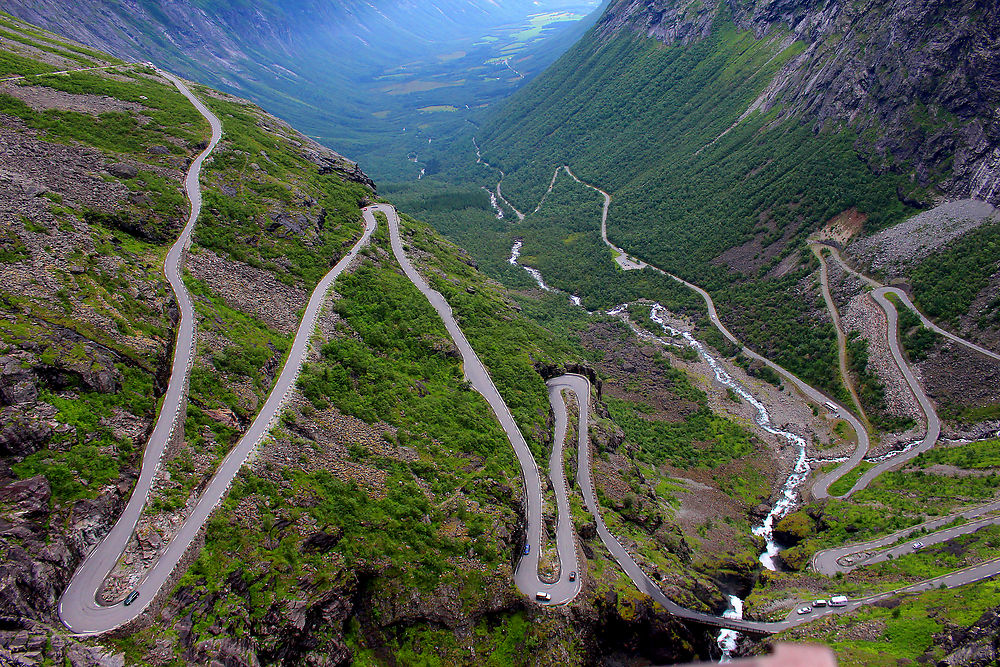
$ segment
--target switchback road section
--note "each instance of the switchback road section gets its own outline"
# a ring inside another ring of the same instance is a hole
[[[369,240],[375,228],[373,220],[347,255],[321,279],[311,295],[282,370],[262,408],[246,432],[220,464],[189,516],[133,592],[137,595],[128,607],[122,603],[105,606],[97,602],[98,591],[127,545],[143,508],[162,453],[171,436],[171,432],[185,392],[187,374],[193,354],[194,315],[190,298],[180,279],[180,264],[201,205],[201,194],[198,177],[202,163],[221,138],[221,123],[175,76],[160,73],[173,82],[211,123],[214,135],[208,148],[194,161],[186,178],[186,188],[192,204],[191,216],[180,238],[167,255],[166,272],[177,296],[182,315],[176,344],[172,375],[158,421],[144,454],[140,478],[125,510],[109,533],[85,559],[75,573],[60,601],[59,614],[64,624],[76,634],[99,634],[121,626],[140,615],[153,600],[204,525],[250,454],[262,441],[277,418],[306,358],[318,315],[335,280],[352,262]]]
[[[116,627],[138,613],[152,599],[151,595],[131,609],[125,609],[122,604],[104,608],[96,602],[97,591],[118,560],[133,532],[144,507],[163,453],[170,439],[183,407],[195,342],[194,312],[191,297],[182,280],[181,265],[201,208],[200,172],[203,162],[220,141],[222,134],[221,122],[179,79],[168,73],[159,71],[160,75],[170,80],[210,123],[212,135],[209,145],[193,161],[186,176],[185,189],[191,204],[189,218],[179,237],[166,256],[164,271],[178,304],[179,320],[170,378],[155,426],[144,450],[140,474],[128,503],[109,533],[85,559],[75,573],[60,602],[59,613],[66,626],[77,633],[96,633]]]
[[[392,250],[405,275],[429,301],[443,321],[462,358],[464,374],[469,382],[486,400],[507,436],[516,454],[524,482],[528,551],[520,559],[515,570],[515,583],[521,592],[533,598],[539,593],[547,593],[551,599],[537,601],[549,604],[566,603],[580,591],[580,581],[569,582],[569,575],[576,565],[576,546],[569,517],[560,513],[559,524],[567,527],[557,532],[556,544],[561,564],[559,580],[553,584],[542,582],[538,574],[538,567],[542,525],[542,485],[538,466],[508,407],[499,393],[488,372],[455,320],[451,307],[440,293],[432,289],[412,265],[404,252],[399,230],[399,219],[395,208],[387,204],[378,204],[363,210],[366,220],[373,225],[375,211],[387,217]]]

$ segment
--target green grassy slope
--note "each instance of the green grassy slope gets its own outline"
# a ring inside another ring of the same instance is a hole
[[[779,108],[766,115],[754,112],[736,124],[782,65],[804,47],[778,33],[761,40],[742,32],[722,13],[706,39],[681,46],[622,34],[603,40],[591,32],[539,78],[529,84],[475,132],[486,160],[505,171],[504,193],[522,211],[531,212],[549,184],[554,168],[568,163],[583,180],[607,189],[613,197],[608,224],[609,238],[629,252],[702,285],[715,294],[724,318],[752,345],[817,384],[836,390],[832,325],[813,315],[823,309],[815,295],[801,292],[815,266],[799,254],[804,236],[838,213],[854,206],[868,216],[868,228],[878,228],[901,218],[907,210],[896,198],[897,176],[873,174],[855,151],[856,136],[835,127],[816,132],[809,121]],[[524,236],[536,264],[568,291],[579,293],[590,307],[612,305],[616,291],[608,284],[626,282],[594,248],[570,247],[581,224],[599,228],[593,205],[580,196],[568,217],[563,202],[562,221],[534,219],[507,229],[508,236]],[[501,230],[476,209],[469,217],[445,210],[427,213],[501,276],[492,240]],[[454,180],[494,185],[498,173],[469,161],[456,167]],[[408,201],[417,187],[401,190],[400,198]]]
[[[777,241],[786,229],[808,228],[855,204],[871,215],[870,224],[877,227],[901,213],[890,178],[875,178],[852,150],[852,135],[834,132],[814,134],[807,119],[778,120],[756,114],[729,130],[764,88],[783,62],[803,47],[797,42],[782,50],[778,44],[781,35],[760,41],[719,17],[709,38],[686,46],[664,46],[658,42],[619,35],[604,43],[590,35],[538,80],[532,83],[483,129],[480,138],[486,157],[509,173],[504,191],[523,208],[538,199],[554,167],[568,162],[582,178],[610,190],[614,196],[608,235],[631,251],[672,270],[722,284],[726,273],[707,264],[724,250],[760,236]]]

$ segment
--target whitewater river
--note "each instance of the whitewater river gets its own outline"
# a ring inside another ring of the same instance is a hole
[[[808,476],[810,469],[806,455],[806,440],[799,435],[776,428],[771,421],[767,408],[724,369],[717,359],[708,353],[704,345],[695,339],[689,332],[677,330],[669,326],[663,318],[666,311],[658,304],[651,308],[650,319],[660,325],[666,333],[682,337],[711,367],[718,381],[735,392],[757,410],[756,422],[762,429],[785,440],[797,448],[796,462],[783,486],[778,499],[760,525],[752,529],[753,534],[765,539],[765,549],[758,558],[763,566],[773,572],[777,569],[775,558],[780,550],[773,533],[774,525],[795,506],[799,488]],[[717,641],[723,655],[723,662],[727,662],[737,643],[738,633],[732,630],[722,630],[718,636]],[[743,601],[735,595],[729,595],[730,606],[723,615],[731,618],[742,619]]]
[[[774,539],[774,525],[796,505],[799,489],[811,471],[806,454],[806,440],[795,433],[776,428],[765,405],[726,371],[720,362],[706,350],[706,346],[692,336],[690,332],[678,330],[668,325],[664,317],[668,311],[658,303],[650,304],[650,319],[659,326],[669,338],[665,339],[649,336],[664,344],[677,345],[673,339],[681,338],[710,366],[718,382],[732,390],[756,410],[755,420],[760,428],[786,441],[796,449],[796,458],[792,469],[783,485],[777,500],[761,523],[752,529],[753,534],[765,540],[765,548],[758,559],[764,567],[773,571],[777,569],[775,558],[781,549]],[[552,292],[562,291],[547,285],[537,269],[518,263],[523,242],[519,239],[514,242],[508,262],[512,265],[520,266],[530,274],[542,290]],[[717,638],[717,643],[722,653],[722,662],[728,662],[732,653],[736,648],[739,633],[732,630],[721,630]],[[743,602],[737,595],[729,595],[729,606],[723,614],[726,618],[742,619]],[[623,304],[605,313],[629,323],[628,316],[629,304]],[[570,295],[570,300],[576,305],[582,307],[579,298]],[[643,332],[639,327],[633,326],[633,331]]]

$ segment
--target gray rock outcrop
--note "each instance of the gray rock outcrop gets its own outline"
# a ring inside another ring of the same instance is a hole
[[[19,351],[12,354],[0,357],[0,405],[14,405],[35,401],[38,395],[37,376],[31,372],[31,368],[37,361],[37,357],[27,352]]]
[[[739,28],[752,31],[758,39],[777,39],[783,47],[798,41],[806,47],[789,59],[747,111],[780,109],[781,115],[802,114],[816,122],[816,130],[849,126],[862,138],[855,145],[875,171],[913,172],[918,186],[934,186],[950,198],[971,198],[1000,204],[1000,119],[995,112],[1000,106],[1000,52],[996,42],[1000,20],[1000,4],[986,0],[894,0],[882,3],[821,2],[817,0],[769,0],[749,3],[732,0],[707,0],[695,4],[676,0],[616,0],[598,23],[597,31],[606,38],[626,29],[671,44],[685,44],[706,38],[720,12],[728,11]],[[900,199],[918,205],[930,202],[909,201],[910,196],[900,191]]]

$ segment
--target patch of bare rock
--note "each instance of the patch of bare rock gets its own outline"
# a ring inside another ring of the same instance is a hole
[[[146,108],[139,104],[101,95],[71,93],[44,86],[25,85],[12,82],[0,83],[0,93],[6,94],[21,100],[35,111],[44,111],[50,109],[55,109],[96,115],[111,112],[141,112]]]
[[[995,207],[986,202],[970,199],[945,203],[866,238],[857,240],[849,246],[849,252],[863,263],[871,266],[872,270],[894,276],[954,240],[990,220],[996,220],[998,213]]]
[[[298,313],[307,303],[309,295],[304,289],[284,284],[276,278],[274,273],[223,257],[208,249],[198,248],[196,252],[189,253],[186,266],[194,276],[207,284],[211,291],[219,295],[235,309],[253,316],[271,328],[286,334],[294,333],[298,326]]]
[[[841,319],[846,332],[857,331],[868,343],[868,367],[878,378],[885,388],[885,404],[887,412],[897,417],[910,417],[919,423],[924,420],[924,416],[913,394],[896,364],[889,350],[886,331],[887,323],[885,314],[869,295],[861,294],[851,299]]]

